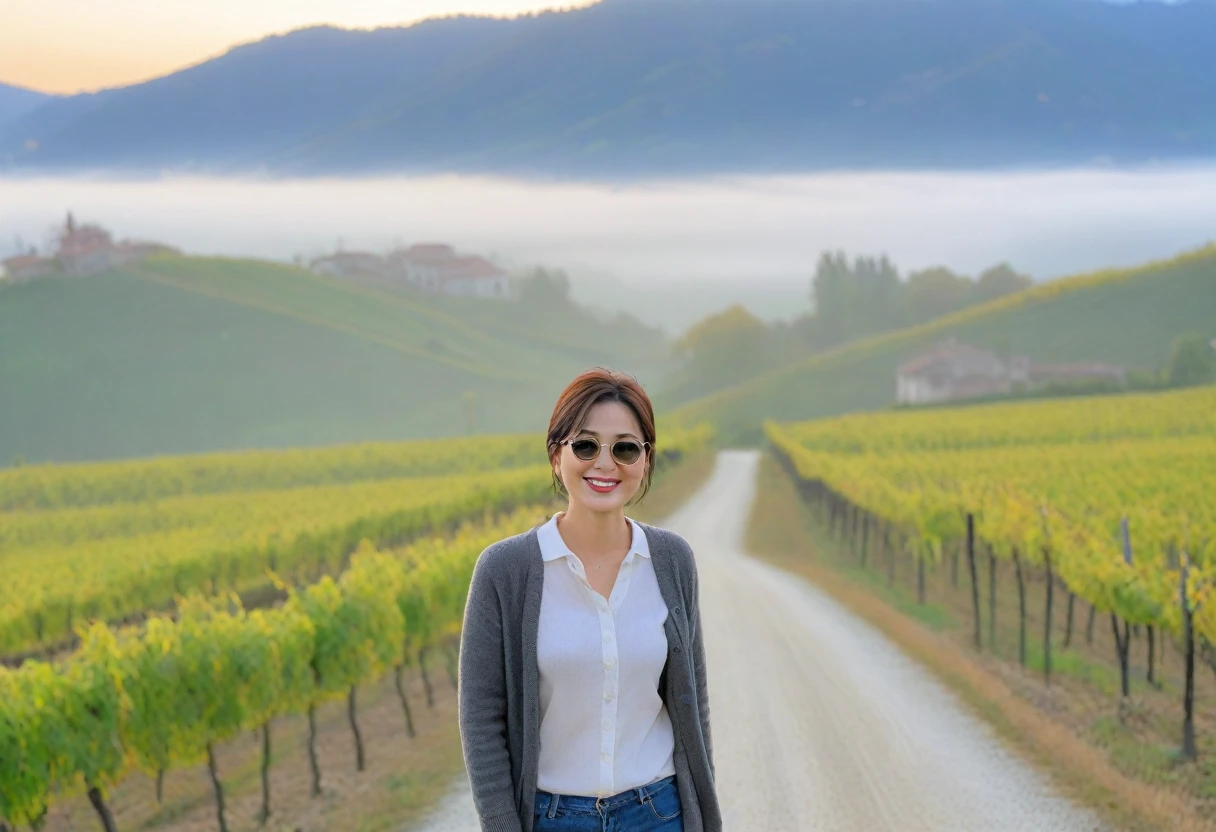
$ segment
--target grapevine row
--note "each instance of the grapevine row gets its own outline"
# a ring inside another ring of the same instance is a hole
[[[293,580],[309,580],[338,571],[362,538],[389,547],[485,512],[544,500],[550,488],[542,438],[510,436],[209,456],[78,466],[49,466],[0,472],[0,504],[37,506],[0,513],[0,555],[4,556],[6,580],[0,586],[0,656],[65,645],[81,620],[119,621],[169,606],[175,596],[197,589],[205,593],[263,591],[266,569]],[[707,427],[665,432],[657,460],[660,469],[708,442]],[[250,485],[275,485],[277,490],[253,490]],[[446,469],[458,474],[435,476]]]
[[[264,586],[267,569],[290,579],[311,579],[338,569],[363,538],[390,547],[434,530],[442,530],[485,511],[540,501],[550,492],[545,467],[533,467],[457,477],[421,478],[278,492],[184,498],[184,504],[123,507],[120,518],[73,518],[79,511],[108,514],[115,509],[101,508],[68,511],[64,517],[14,517],[8,532],[10,541],[24,531],[29,545],[10,544],[5,554],[6,578],[0,589],[0,654],[62,642],[80,621],[99,618],[110,621],[169,606],[175,596],[197,589],[209,594]],[[141,523],[154,521],[158,516],[169,528],[141,534]],[[77,533],[84,538],[64,545],[63,539]]]
[[[410,477],[451,475],[538,465],[544,463],[543,438],[532,434],[519,434],[272,450],[251,450],[104,462],[25,466],[0,470],[0,512],[50,510],[162,500],[167,498],[238,492],[258,492],[310,486],[335,485]]]
[[[1045,572],[1049,597],[1057,579],[1069,593],[1110,616],[1119,653],[1124,695],[1128,692],[1127,648],[1129,627],[1140,626],[1177,636],[1188,660],[1183,755],[1193,756],[1193,661],[1196,647],[1216,645],[1216,501],[1211,498],[1212,471],[1216,471],[1216,428],[1207,409],[1198,416],[1186,408],[1216,404],[1216,390],[1183,393],[1121,398],[1115,403],[1093,399],[905,413],[868,414],[787,426],[766,425],[768,439],[813,495],[828,503],[834,524],[842,513],[855,532],[882,534],[885,543],[916,558],[919,574],[964,548],[972,558],[981,544],[991,557],[1011,560],[1020,581],[1027,567]],[[972,563],[977,648],[981,641],[979,599]],[[1050,674],[1050,632],[1046,633],[1045,660]]]
[[[467,527],[453,539],[427,538],[392,556],[364,543],[351,558],[349,568],[336,580],[328,576],[303,589],[287,588],[287,601],[277,608],[246,611],[235,596],[181,598],[177,618],[155,617],[134,631],[117,631],[97,622],[82,631],[81,649],[62,663],[28,662],[17,670],[0,669],[0,758],[0,817],[12,824],[37,824],[54,800],[87,793],[106,830],[115,828],[106,803],[107,791],[136,768],[160,779],[168,769],[206,763],[212,776],[221,830],[225,828],[222,780],[215,767],[214,745],[250,729],[264,732],[264,778],[270,752],[273,719],[291,714],[306,714],[312,727],[317,706],[331,699],[347,698],[359,770],[365,765],[355,706],[357,689],[393,670],[399,677],[406,664],[420,661],[428,648],[446,643],[459,629],[465,592],[476,558],[486,545],[536,523],[538,508],[521,509],[497,523]],[[308,748],[314,795],[320,788],[320,766],[311,734]],[[406,724],[413,731],[408,701],[398,683]]]

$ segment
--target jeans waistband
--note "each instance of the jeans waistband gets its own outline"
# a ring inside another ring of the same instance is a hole
[[[649,784],[624,791],[608,797],[594,797],[578,795],[559,795],[537,789],[535,805],[539,811],[556,811],[559,804],[569,810],[593,812],[614,809],[631,802],[644,803],[660,790],[675,781],[675,775],[670,775]]]

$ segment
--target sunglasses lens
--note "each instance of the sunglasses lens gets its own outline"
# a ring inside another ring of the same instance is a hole
[[[638,443],[631,441],[619,441],[613,445],[612,450],[613,455],[621,464],[631,464],[637,461],[641,455],[642,449]]]
[[[571,449],[575,456],[584,461],[593,459],[597,456],[601,446],[593,440],[589,439],[578,439],[570,443]]]

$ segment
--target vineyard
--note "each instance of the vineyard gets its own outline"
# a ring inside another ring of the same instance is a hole
[[[487,544],[534,525],[554,503],[541,437],[488,437],[342,449],[220,455],[92,465],[17,469],[0,474],[0,503],[5,509],[0,544],[7,572],[0,596],[0,642],[7,651],[41,645],[71,632],[71,648],[52,661],[26,660],[0,670],[0,747],[16,751],[0,755],[0,824],[40,826],[52,803],[86,794],[103,828],[116,829],[105,796],[135,769],[161,780],[170,769],[206,764],[212,781],[219,827],[226,830],[222,773],[216,770],[215,746],[247,730],[263,735],[263,820],[270,813],[269,779],[274,718],[307,714],[310,730],[319,704],[345,698],[359,771],[364,764],[357,703],[358,687],[395,673],[404,723],[412,736],[413,720],[401,681],[406,666],[426,670],[427,655],[438,653],[450,667],[472,565]],[[705,445],[704,431],[668,436],[659,451],[658,471]],[[269,583],[273,603],[248,604],[241,594]],[[314,795],[320,788],[321,770],[310,732],[308,752]],[[136,613],[129,623],[112,620]]]
[[[1196,759],[1196,661],[1216,667],[1216,500],[1212,495],[1216,465],[1216,390],[1209,388],[1169,393],[855,415],[808,423],[765,425],[769,441],[832,533],[845,540],[863,566],[887,571],[893,584],[898,563],[909,563],[919,603],[924,604],[929,576],[947,575],[949,585],[965,592],[968,641],[981,651],[995,649],[999,574],[1011,565],[1017,588],[1017,652],[1023,667],[1033,650],[1049,688],[1053,680],[1053,657],[1079,637],[1076,610],[1087,606],[1086,639],[1092,645],[1095,618],[1110,630],[1118,666],[1121,715],[1132,688],[1131,641],[1143,634],[1147,642],[1147,681],[1160,690],[1165,643],[1178,648],[1183,664],[1174,737],[1181,761]],[[1042,585],[1042,601],[1029,598],[1032,583]]]

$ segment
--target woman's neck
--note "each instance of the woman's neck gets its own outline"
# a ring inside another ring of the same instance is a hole
[[[581,556],[600,557],[618,553],[629,548],[632,541],[632,531],[623,509],[610,512],[595,512],[582,509],[572,502],[558,519],[558,525],[562,538],[570,549]]]

